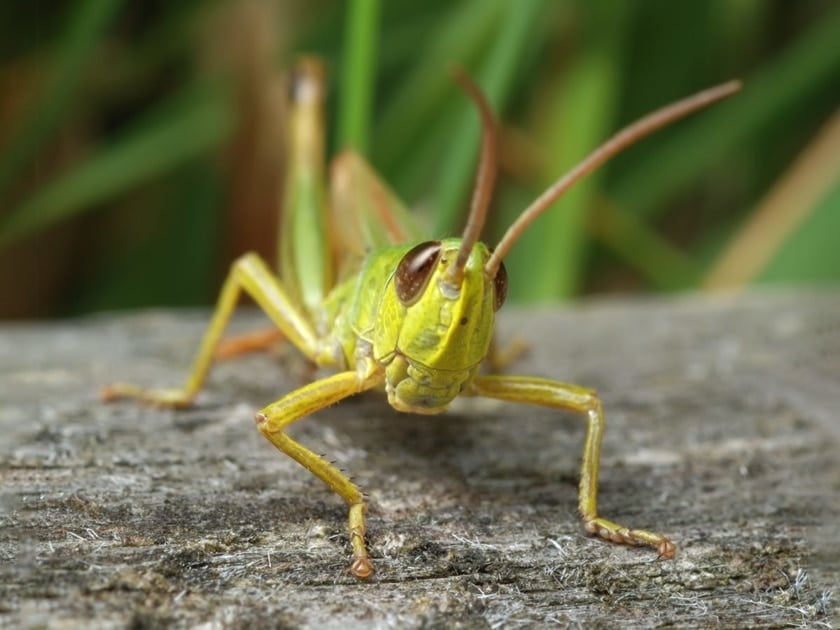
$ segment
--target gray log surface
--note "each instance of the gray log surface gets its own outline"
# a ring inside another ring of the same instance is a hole
[[[598,388],[604,402],[607,422],[602,458],[599,511],[625,525],[660,529],[679,546],[674,561],[657,561],[652,550],[611,545],[585,536],[576,514],[576,483],[584,423],[581,417],[540,408],[468,399],[440,417],[396,414],[378,395],[364,395],[326,410],[293,426],[292,435],[349,471],[371,498],[368,538],[377,573],[364,584],[350,576],[346,510],[338,497],[258,435],[253,412],[293,387],[300,377],[270,354],[254,355],[218,365],[194,409],[176,411],[97,401],[97,387],[117,379],[158,386],[180,385],[207,318],[207,312],[145,312],[54,323],[4,324],[0,336],[0,627],[356,627],[517,627],[554,624],[577,627],[828,627],[836,618],[840,500],[840,293],[833,291],[778,291],[734,296],[591,300],[568,309],[502,310],[501,336],[521,336],[532,348],[509,372],[554,377]],[[235,319],[234,329],[260,327],[263,317],[247,310]]]

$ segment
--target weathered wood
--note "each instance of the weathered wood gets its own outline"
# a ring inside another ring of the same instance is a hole
[[[838,589],[838,517],[840,513],[840,293],[782,292],[740,296],[631,301],[589,301],[569,310],[503,311],[502,329],[530,341],[532,352],[511,371],[566,379],[600,389],[607,414],[599,506],[604,514],[630,525],[662,529],[679,545],[675,561],[656,561],[654,551],[614,546],[586,537],[576,516],[576,477],[584,425],[577,417],[541,409],[468,400],[440,418],[414,417],[394,413],[376,396],[360,397],[304,421],[292,430],[302,442],[338,461],[371,495],[369,541],[377,572],[366,584],[349,576],[345,507],[322,484],[270,446],[254,429],[253,411],[293,387],[294,376],[271,356],[253,356],[218,366],[196,408],[178,412],[98,402],[96,387],[118,379],[158,385],[181,383],[207,313],[150,312],[59,323],[4,325],[0,331],[0,627],[106,627],[283,626],[505,627],[553,623],[585,627],[828,627],[834,606],[827,593]],[[263,321],[251,312],[236,319],[239,329]]]

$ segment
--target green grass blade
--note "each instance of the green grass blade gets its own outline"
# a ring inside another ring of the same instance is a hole
[[[579,182],[548,210],[534,222],[510,253],[508,266],[512,298],[521,301],[535,301],[560,298],[566,299],[577,291],[582,277],[582,261],[586,240],[586,213],[596,193],[602,173],[596,173]],[[552,113],[543,120],[537,135],[540,143],[548,147],[546,163],[540,174],[541,187],[546,187],[595,146],[608,134],[615,104],[616,78],[608,55],[597,50],[589,54],[580,54],[563,82],[553,82],[545,96],[547,110]]]
[[[216,166],[211,159],[199,159],[179,169],[178,175],[164,184],[177,210],[158,206],[146,208],[142,220],[133,226],[139,228],[141,236],[134,232],[129,235],[115,233],[113,240],[97,244],[107,255],[108,264],[91,266],[85,275],[85,282],[74,292],[63,314],[70,315],[87,312],[113,309],[115,304],[122,308],[133,308],[157,304],[188,306],[208,303],[218,292],[218,257],[224,225],[220,206],[225,198],[222,183],[215,176]]]
[[[764,269],[757,279],[756,284],[791,284],[796,285],[825,283],[840,284],[840,247],[837,246],[840,233],[840,179],[834,185],[809,214],[797,231],[791,235],[775,257]]]
[[[47,184],[26,200],[0,223],[0,247],[79,212],[91,210],[97,205],[216,146],[229,134],[233,126],[233,113],[229,103],[214,92],[193,88],[165,107],[165,114],[156,116],[154,122],[128,133],[64,175]]]
[[[723,248],[720,242],[710,244],[717,246],[715,260],[709,265],[702,286],[709,289],[740,287],[756,282],[772,260],[786,257],[786,249],[792,245],[794,249],[802,246],[798,236],[804,223],[812,220],[810,215],[823,206],[820,201],[830,196],[830,191],[840,180],[840,115],[840,109],[825,123],[785,172],[752,210],[738,228],[731,233]],[[828,244],[825,240],[816,238],[813,243],[812,256],[833,255],[834,246],[828,245],[833,253],[819,251],[818,243]],[[840,265],[833,273],[840,276]],[[809,275],[804,275],[799,279],[808,281]]]
[[[702,267],[688,256],[649,228],[647,224],[631,213],[621,210],[608,202],[600,203],[598,209],[591,222],[593,234],[629,265],[644,276],[654,288],[664,291],[674,291],[683,290],[696,285],[702,273]]]
[[[463,62],[473,57],[480,49],[483,42],[492,30],[501,4],[500,0],[470,0],[451,9],[427,43],[422,53],[401,82],[399,87],[384,109],[376,127],[376,146],[374,152],[375,163],[381,165],[386,176],[395,174],[392,165],[402,162],[412,154],[414,142],[428,131],[429,126],[452,88],[452,81],[445,69],[453,62]],[[390,181],[400,186],[396,178],[386,177]]]
[[[53,54],[47,83],[43,93],[31,110],[28,120],[23,123],[0,158],[0,195],[4,194],[26,164],[34,157],[38,150],[59,125],[63,117],[68,112],[85,75],[83,69],[120,6],[122,0],[88,0],[77,4],[72,10],[70,19],[62,41],[56,48]]]
[[[546,158],[539,174],[539,187],[545,189],[604,140],[613,126],[618,104],[619,74],[623,48],[632,8],[626,4],[618,16],[611,3],[592,3],[587,16],[587,30],[591,33],[602,33],[603,37],[587,37],[588,45],[576,54],[562,81],[547,81],[541,109],[536,117],[536,129],[531,131],[544,149]],[[595,201],[603,171],[599,171],[581,180],[534,223],[510,252],[508,268],[512,298],[522,301],[539,301],[569,297],[577,293],[583,281],[588,238],[587,215]]]
[[[354,0],[347,5],[349,14],[346,23],[344,60],[341,101],[338,120],[339,150],[350,146],[363,154],[367,154],[370,137],[370,124],[376,68],[377,47],[380,16],[380,0]]]
[[[498,31],[480,66],[476,79],[497,112],[503,111],[506,103],[510,98],[519,60],[533,35],[546,5],[539,0],[523,0],[516,3],[504,4],[498,18]],[[443,159],[440,178],[434,199],[435,219],[435,234],[450,234],[458,230],[465,220],[465,207],[480,146],[480,130],[476,114],[470,103],[464,101],[459,108],[458,121],[448,142],[449,148]]]
[[[840,31],[840,8],[835,8],[797,41],[754,75],[745,77],[745,89],[727,102],[699,114],[696,118],[663,137],[656,151],[632,163],[610,189],[610,195],[631,211],[651,219],[661,209],[663,201],[698,178],[707,169],[735,148],[753,140],[776,120],[780,119],[798,103],[821,91],[840,74],[840,47],[837,42]]]

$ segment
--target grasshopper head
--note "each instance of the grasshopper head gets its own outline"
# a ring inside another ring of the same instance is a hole
[[[501,307],[507,292],[506,276],[503,269],[492,278],[487,278],[484,269],[491,252],[483,243],[476,243],[461,272],[461,281],[457,287],[452,287],[448,277],[460,251],[463,239],[449,239],[441,241],[428,241],[406,250],[391,277],[380,304],[380,319],[387,324],[377,327],[375,346],[386,359],[386,388],[391,405],[399,410],[420,413],[436,413],[443,410],[473,377],[487,354],[492,337],[496,310]]]

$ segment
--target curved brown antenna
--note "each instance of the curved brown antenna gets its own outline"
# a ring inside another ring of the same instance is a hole
[[[482,231],[491,197],[496,174],[496,144],[495,121],[492,111],[483,93],[460,66],[456,66],[451,69],[454,78],[478,107],[481,118],[482,132],[482,143],[469,216],[462,238],[462,242],[454,262],[448,269],[444,280],[450,287],[460,287],[469,256]]]
[[[698,93],[657,110],[621,130],[595,150],[570,171],[552,185],[526,209],[508,229],[486,263],[485,274],[489,277],[494,277],[502,261],[516,241],[532,222],[547,209],[567,190],[579,180],[603,164],[615,155],[656,130],[728,96],[739,90],[741,86],[740,81],[731,81]]]

